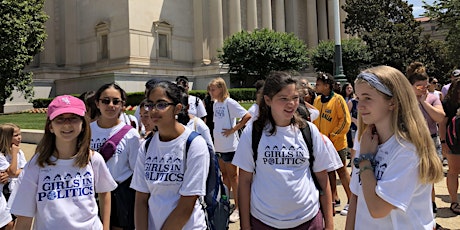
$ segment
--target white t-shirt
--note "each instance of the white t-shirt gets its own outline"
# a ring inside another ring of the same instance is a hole
[[[124,181],[129,178],[132,174],[134,170],[135,165],[140,144],[139,141],[139,135],[137,131],[133,128],[129,130],[121,140],[117,146],[115,154],[106,162],[108,168],[112,175],[115,180],[120,183]],[[111,128],[102,128],[98,126],[97,121],[95,121],[90,124],[91,130],[91,149],[98,151],[105,141],[118,132],[122,127],[126,125],[125,123],[121,122],[117,125]]]
[[[192,131],[185,126],[185,130],[180,136],[173,140],[166,142],[159,141],[159,132],[155,133],[149,145],[147,154],[145,151],[145,146],[141,146],[139,152],[131,187],[137,191],[151,194],[148,201],[149,209],[148,229],[160,229],[169,215],[176,207],[181,196],[201,196],[205,195],[206,189],[206,180],[209,169],[209,153],[205,141],[201,136],[197,136],[190,145],[186,160],[184,161],[186,140]],[[204,212],[197,198],[192,214],[183,229],[206,229],[206,225]]]
[[[326,148],[328,151],[328,155],[331,161],[332,163],[333,161],[333,167],[327,169],[327,173],[328,172],[334,171],[344,166],[339,155],[333,144],[329,138],[326,135],[322,134],[323,140],[326,146]]]
[[[249,114],[250,112],[251,117],[249,121],[248,120],[248,124],[253,122],[258,119],[259,112],[259,108],[258,104],[254,103],[248,110]]]
[[[320,207],[319,200],[319,194],[316,188],[309,169],[309,156],[308,149],[301,132],[298,128],[291,126],[282,127],[276,126],[276,135],[270,136],[267,131],[263,133],[258,147],[257,167],[253,179],[251,190],[250,213],[256,218],[268,225],[277,228],[292,228],[308,221],[315,217]],[[248,125],[243,132],[232,163],[233,164],[248,172],[254,172],[255,168],[252,151],[252,125]],[[314,172],[319,172],[325,170],[333,166],[320,132],[312,123],[308,122],[312,133],[313,148],[315,159],[313,169]]]
[[[226,153],[235,151],[238,145],[238,132],[236,132],[232,135],[225,137],[222,133],[224,129],[230,129],[236,125],[236,118],[242,118],[247,112],[238,102],[231,98],[227,98],[224,102],[215,101],[213,105],[214,116],[213,118],[214,124],[214,128],[213,133],[216,152]]]
[[[134,126],[132,127],[138,130],[139,130],[139,123],[140,123],[137,118],[137,117],[133,115],[127,114],[124,112],[122,112],[119,118],[121,122],[128,125],[132,125],[131,121],[132,122],[134,122],[135,128]]]
[[[0,184],[0,226],[4,226],[10,222],[11,220],[12,222],[12,218],[10,214],[9,209],[7,206],[7,202],[2,192],[4,184]],[[9,168],[10,164],[7,160],[7,159],[3,153],[0,153],[0,171],[5,171]]]
[[[384,229],[426,229],[432,230],[435,224],[431,206],[432,206],[431,196],[432,184],[421,184],[418,179],[419,158],[414,145],[404,140],[397,140],[393,135],[389,140],[379,146],[375,159],[377,163],[374,174],[377,180],[377,185],[375,189],[377,195],[387,202],[396,207],[386,216],[378,219],[371,217],[366,204],[363,193],[358,169],[353,166],[350,188],[351,192],[357,195],[357,206],[355,223],[355,229],[371,229],[375,230]],[[356,145],[357,149],[356,156],[360,155],[359,145]]]
[[[213,142],[212,139],[209,128],[203,120],[197,117],[193,117],[195,118],[190,119],[186,126],[192,130],[195,131],[201,135],[205,140],[207,144],[213,148],[214,148]]]
[[[196,97],[197,96],[189,95],[188,98],[189,107],[188,109],[188,113],[200,118],[205,117],[207,114],[204,104],[201,99]],[[197,105],[198,103],[198,107]]]
[[[34,225],[33,229],[91,229],[98,230],[102,229],[102,224],[98,216],[98,208],[95,197],[95,193],[109,192],[115,189],[117,185],[110,174],[102,157],[99,153],[95,152],[87,166],[80,168],[74,166],[74,159],[50,159],[57,165],[47,165],[42,168],[37,165],[37,155],[33,157],[25,167],[20,176],[20,183],[17,191],[19,191],[18,199],[14,199],[11,209],[12,214],[30,217],[34,217]]]

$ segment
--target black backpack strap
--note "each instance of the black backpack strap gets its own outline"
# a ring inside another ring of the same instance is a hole
[[[258,155],[258,148],[262,134],[262,130],[258,131],[253,125],[252,134],[252,144],[253,158],[255,166],[256,166],[256,163]]]
[[[310,172],[316,188],[317,188],[321,196],[323,193],[322,189],[319,183],[313,170],[313,166],[315,158],[313,154],[313,141],[312,139],[310,127],[308,122],[304,128],[301,128],[302,135],[307,146],[309,153],[309,166]]]
[[[153,136],[153,132],[150,132],[148,136],[146,137],[145,142],[145,147],[144,145],[145,150],[145,154],[146,154],[149,147],[149,145],[151,141]]]

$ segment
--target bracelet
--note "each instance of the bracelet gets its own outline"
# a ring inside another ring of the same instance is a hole
[[[361,173],[367,170],[372,170],[373,172],[374,168],[371,166],[364,166],[362,169],[361,167],[358,174],[361,175]]]
[[[442,144],[446,143],[446,140],[441,140],[440,143]]]
[[[373,166],[375,165],[375,161],[374,160],[375,154],[369,153],[365,153],[367,154],[361,154],[357,157],[353,159],[354,166],[357,168],[359,168],[359,164],[364,160],[368,160],[371,164]]]

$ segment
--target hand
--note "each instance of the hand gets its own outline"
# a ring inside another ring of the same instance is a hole
[[[377,149],[379,140],[377,131],[376,130],[375,125],[369,125],[363,133],[360,143],[360,152],[364,154],[365,153],[373,153],[373,154],[377,153]]]
[[[0,172],[0,183],[5,184],[7,183],[9,178],[8,173],[4,172]]]
[[[17,155],[17,153],[18,153],[20,149],[19,145],[13,144],[12,144],[11,148],[11,152],[13,155]]]
[[[234,130],[232,129],[223,129],[222,128],[223,132],[221,132],[223,136],[227,137],[234,133]]]

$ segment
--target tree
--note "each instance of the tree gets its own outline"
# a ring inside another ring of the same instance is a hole
[[[426,3],[424,7],[427,11],[426,16],[433,18],[437,21],[440,26],[440,28],[444,28],[448,30],[448,33],[446,37],[446,41],[449,48],[449,55],[452,60],[458,60],[460,53],[460,43],[458,42],[460,39],[460,0],[439,0],[434,2],[431,6]]]
[[[427,72],[430,77],[435,77],[439,80],[444,83],[449,82],[450,74],[454,66],[452,60],[449,56],[449,47],[445,41],[433,40],[428,36],[424,36],[421,40],[421,57],[417,60],[424,64],[427,68]]]
[[[404,72],[407,64],[415,60],[420,56],[419,52],[421,28],[419,22],[415,21],[412,12],[412,6],[403,0],[346,0],[346,4],[342,7],[347,13],[347,17],[344,23],[347,33],[359,36],[365,41],[373,55],[373,64],[378,65],[385,64],[396,68]]]
[[[43,10],[44,4],[44,0],[2,0],[0,3],[0,68],[0,112],[3,112],[3,106],[8,98],[12,95],[13,89],[23,93],[25,99],[29,99],[33,96],[32,79],[32,73],[23,70],[43,48],[43,43],[46,38],[45,28],[44,24],[48,17]]]
[[[361,39],[357,38],[353,38],[346,40],[342,40],[342,54],[344,73],[346,76],[348,82],[353,82],[356,77],[359,73],[359,71],[369,66],[372,59],[372,55],[369,51],[365,43]],[[335,49],[335,45],[334,41],[322,41],[317,47],[309,50],[309,62],[315,69],[317,71],[332,73],[334,66],[334,62],[333,64]]]
[[[229,68],[229,72],[238,74],[244,77],[253,76],[258,79],[264,79],[270,72],[275,70],[280,71],[292,70],[297,71],[305,67],[307,60],[307,49],[305,44],[292,33],[286,33],[276,32],[266,29],[262,29],[251,32],[242,31],[233,35],[225,40],[223,46],[222,50],[218,56],[223,64],[228,64]]]

